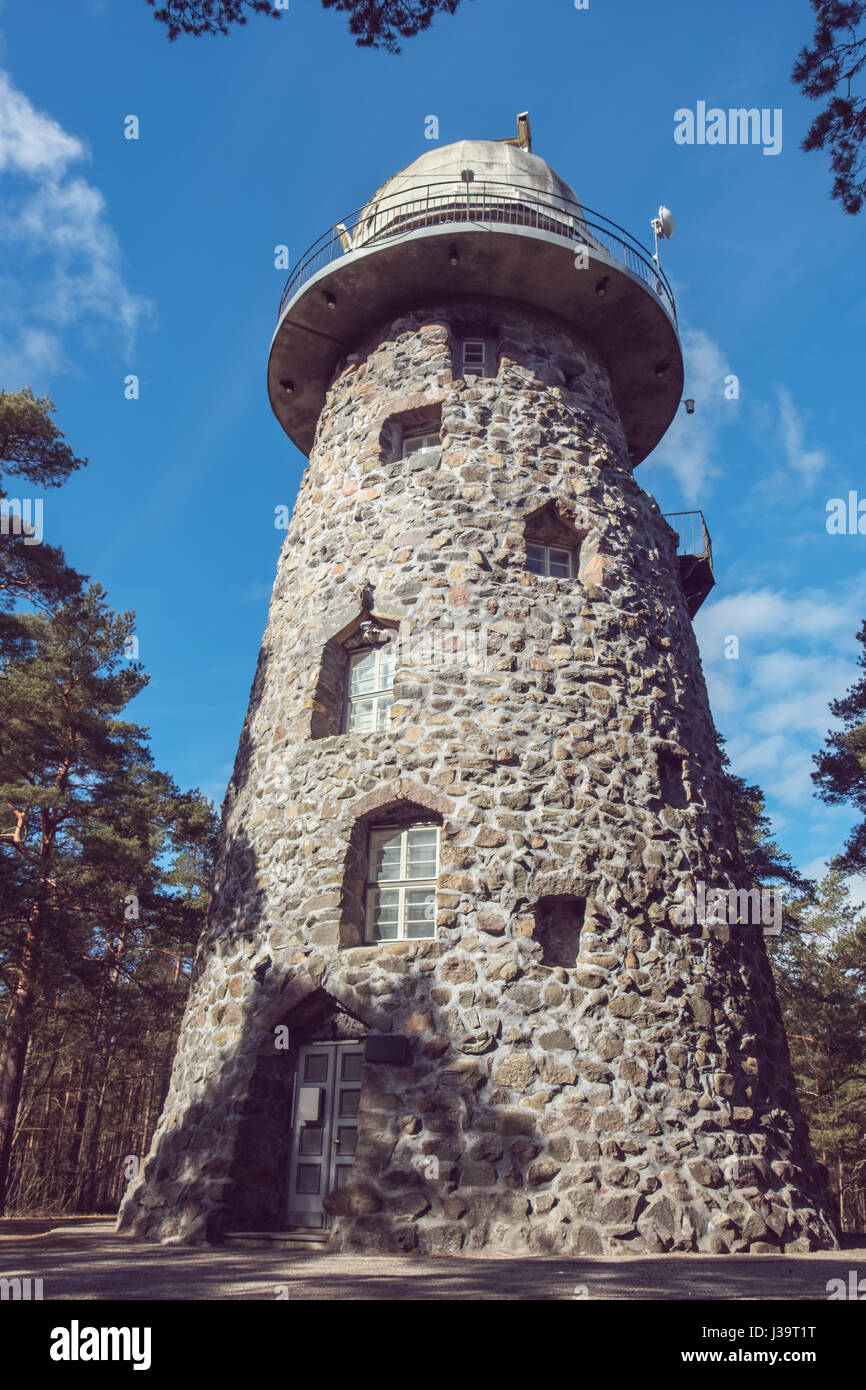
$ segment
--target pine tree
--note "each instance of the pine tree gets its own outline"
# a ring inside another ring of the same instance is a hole
[[[23,603],[45,611],[82,590],[82,577],[66,564],[62,549],[34,541],[32,522],[29,532],[20,512],[21,496],[13,497],[19,510],[12,510],[9,489],[13,478],[30,485],[29,491],[57,487],[74,471],[86,465],[88,460],[76,457],[51,418],[55,407],[48,397],[36,398],[28,387],[16,392],[0,392],[0,505],[3,509],[3,523],[0,535],[0,614],[9,614]],[[8,616],[0,634],[0,642],[12,642],[19,631],[18,623]]]
[[[400,52],[399,39],[414,36],[428,28],[438,13],[455,13],[461,0],[322,0],[323,7],[349,14],[349,30],[359,46],[380,49],[396,54]],[[281,13],[272,0],[167,0],[153,12],[155,19],[166,26],[168,38],[173,41],[181,35],[228,34],[232,25],[246,25],[249,14],[268,14],[279,18]],[[148,4],[155,8],[158,0],[147,0]]]
[[[832,867],[845,874],[866,872],[866,673],[850,689],[844,697],[830,704],[830,713],[845,723],[842,730],[828,733],[823,751],[813,757],[818,770],[811,775],[820,790],[821,799],[830,804],[851,804],[864,818],[853,828],[842,853],[833,860]],[[857,664],[866,672],[866,621],[856,636],[862,648]]]
[[[796,925],[772,943],[773,963],[796,1082],[816,1154],[829,1169],[839,1204],[840,1225],[845,1225],[846,1201],[866,1189],[866,917],[859,917],[842,876],[831,872],[820,885],[815,903],[797,903],[792,910]]]
[[[803,150],[828,149],[834,180],[830,195],[841,202],[846,212],[853,215],[860,211],[866,194],[866,160],[863,153],[866,140],[866,97],[863,93],[863,76],[866,65],[866,25],[861,29],[866,17],[866,0],[810,0],[816,18],[812,45],[800,50],[791,78],[811,99],[830,98],[812,123],[802,145]]]
[[[0,916],[0,981],[8,996],[0,1063],[0,1205],[2,1209],[34,1015],[48,993],[69,990],[71,980],[96,1002],[90,1021],[92,1052],[78,1102],[100,1080],[109,1055],[101,1046],[115,1017],[121,982],[147,921],[154,923],[173,958],[180,960],[196,931],[199,914],[190,873],[185,897],[170,883],[169,873],[181,873],[189,856],[207,856],[212,829],[210,808],[197,793],[181,794],[168,777],[154,770],[144,730],[117,717],[148,681],[140,666],[125,657],[135,615],[111,613],[100,586],[92,585],[50,614],[21,614],[14,654],[0,657],[0,882],[13,889]],[[127,916],[128,898],[134,899],[138,916]],[[174,843],[172,864],[164,859]]]

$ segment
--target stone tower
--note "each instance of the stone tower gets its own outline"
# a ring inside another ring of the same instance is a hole
[[[590,212],[530,146],[527,118],[516,141],[464,141],[425,153],[310,250],[288,282],[269,359],[269,395],[279,422],[310,460],[283,546],[250,706],[224,808],[211,915],[199,948],[168,1095],[150,1153],[122,1205],[119,1230],[163,1241],[217,1240],[232,1232],[287,1232],[340,1249],[545,1253],[803,1250],[836,1243],[796,1098],[761,925],[701,909],[708,894],[746,889],[690,617],[710,585],[708,539],[679,558],[677,536],[632,472],[664,434],[681,400],[683,377],[673,298],[656,260],[619,227]]]

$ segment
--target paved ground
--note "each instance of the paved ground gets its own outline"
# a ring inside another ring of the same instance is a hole
[[[866,1249],[792,1256],[711,1257],[699,1255],[645,1256],[584,1259],[524,1258],[453,1258],[335,1255],[247,1249],[187,1249],[129,1242],[112,1235],[113,1221],[88,1218],[63,1221],[0,1220],[0,1277],[42,1277],[44,1300],[116,1299],[127,1300],[271,1300],[287,1296],[292,1300],[572,1300],[579,1298],[610,1300],[827,1300],[827,1282],[856,1270],[858,1279],[866,1279]]]

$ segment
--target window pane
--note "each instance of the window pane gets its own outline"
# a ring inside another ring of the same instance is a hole
[[[393,687],[396,658],[395,645],[392,641],[379,652],[378,690],[386,690]]]
[[[431,888],[406,891],[406,936],[412,939],[435,936],[435,891]]]
[[[370,650],[352,658],[350,688],[351,695],[364,694],[376,689],[376,650]]]
[[[438,448],[441,443],[439,433],[425,433],[410,436],[404,439],[402,452],[404,457],[415,452]]]
[[[383,839],[374,844],[373,871],[372,877],[376,881],[400,879],[400,844],[401,838],[399,834]]]
[[[436,851],[437,833],[435,827],[425,827],[409,831],[407,837],[407,879],[434,878],[436,871]]]
[[[541,575],[545,574],[545,564],[544,547],[539,545],[528,544],[526,548],[526,566],[527,570],[533,573]]]
[[[471,368],[482,372],[485,364],[485,344],[483,340],[465,340],[463,356],[464,368]]]
[[[390,726],[391,709],[393,702],[393,696],[383,696],[378,698],[377,702],[377,730],[382,731],[387,730]]]
[[[549,572],[551,576],[558,577],[570,577],[571,568],[570,565],[570,554],[568,550],[560,549],[555,549],[551,547],[549,551]]]
[[[386,940],[397,939],[398,933],[399,901],[399,890],[372,890],[368,893],[368,935],[371,940]]]
[[[348,722],[348,731],[361,733],[370,732],[375,728],[376,701],[371,699],[352,699],[350,703]]]

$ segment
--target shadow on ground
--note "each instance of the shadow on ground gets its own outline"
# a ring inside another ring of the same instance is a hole
[[[45,1300],[277,1300],[405,1301],[426,1300],[661,1300],[826,1300],[828,1280],[848,1277],[849,1269],[866,1278],[866,1249],[788,1256],[719,1256],[685,1255],[560,1259],[541,1257],[456,1258],[380,1255],[336,1255],[261,1250],[173,1247],[131,1242],[111,1234],[111,1221],[89,1218],[35,1233],[31,1228],[43,1222],[2,1223],[22,1226],[18,1236],[6,1228],[0,1254],[0,1277],[42,1278]]]

